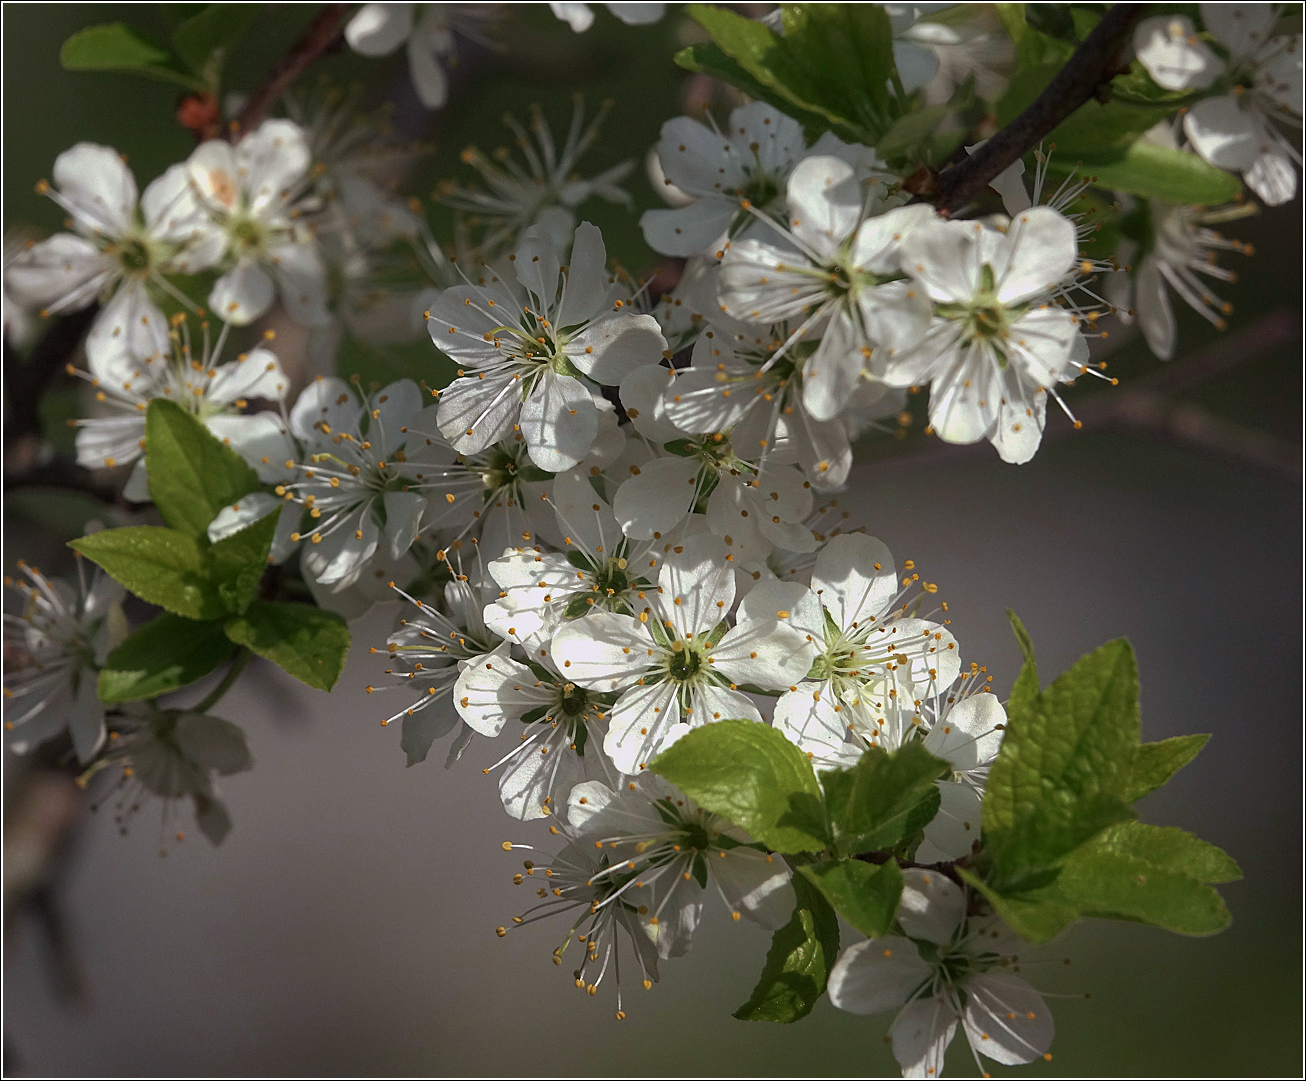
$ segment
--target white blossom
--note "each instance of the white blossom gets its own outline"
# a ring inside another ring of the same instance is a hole
[[[435,344],[460,364],[459,377],[440,393],[438,421],[441,432],[458,451],[472,455],[518,431],[525,438],[532,461],[542,469],[559,473],[576,465],[587,455],[599,435],[599,414],[607,409],[594,399],[599,384],[617,385],[631,369],[660,360],[667,346],[652,316],[623,311],[624,301],[610,299],[611,280],[606,269],[606,251],[598,228],[584,222],[577,230],[568,272],[562,275],[555,248],[535,225],[512,257],[517,285],[491,275],[480,284],[447,289],[432,306],[428,328]]]
[[[754,705],[737,688],[741,683],[779,690],[804,675],[810,665],[812,649],[802,636],[774,619],[745,620],[728,629],[726,619],[735,598],[735,580],[724,542],[707,534],[691,537],[665,558],[655,590],[649,592],[637,617],[609,612],[590,614],[565,624],[553,638],[552,651],[558,670],[578,685],[605,693],[621,692],[611,712],[604,749],[623,773],[638,774],[661,748],[691,728],[723,718],[761,719]]]
[[[318,246],[310,231],[296,220],[300,212],[295,205],[310,178],[311,155],[304,131],[290,120],[273,119],[265,122],[234,145],[220,139],[205,141],[191,154],[186,166],[193,189],[226,240],[223,271],[209,294],[208,303],[220,319],[238,325],[250,323],[271,308],[278,289],[286,309],[297,322],[311,326],[327,323],[325,269]]]
[[[120,606],[126,590],[97,567],[88,588],[80,559],[78,565],[78,589],[59,579],[50,579],[20,560],[17,565],[19,579],[6,576],[3,583],[19,596],[18,610],[4,612],[4,678],[5,724],[13,751],[22,754],[61,731],[68,730],[79,762],[88,764],[105,742],[105,709],[97,694],[97,675],[108,654],[127,636],[128,626]]]
[[[1050,207],[1038,206],[1016,216],[1004,232],[978,222],[928,221],[910,234],[903,245],[903,264],[935,305],[934,320],[918,348],[889,357],[883,378],[897,387],[930,383],[930,423],[938,435],[947,442],[968,443],[987,437],[1006,462],[1028,462],[1041,442],[1047,399],[1056,384],[1078,376],[1088,355],[1077,316],[1051,302],[1077,258],[1075,225]]]
[[[626,25],[648,25],[661,21],[667,5],[663,3],[631,2],[605,3],[601,5]],[[567,23],[575,33],[586,32],[592,25],[595,17],[591,4],[578,2],[552,2],[548,5],[555,17]]]
[[[1012,971],[1020,941],[995,918],[969,916],[964,890],[938,871],[910,867],[903,871],[904,887],[897,920],[902,932],[863,941],[845,950],[831,971],[827,989],[835,1007],[852,1013],[869,1015],[898,1010],[889,1032],[893,1051],[905,1077],[938,1077],[943,1074],[945,1053],[960,1023],[978,1065],[980,1055],[1009,1066],[1048,1058],[1055,1027],[1050,1012],[1039,992]]]
[[[52,197],[69,215],[72,232],[60,233],[35,244],[9,262],[6,269],[6,290],[23,304],[53,314],[80,309],[98,301],[103,305],[87,337],[86,350],[92,362],[123,353],[142,361],[169,355],[167,320],[155,300],[159,292],[179,296],[167,276],[195,272],[212,266],[222,255],[223,237],[209,222],[189,184],[186,165],[175,165],[150,184],[138,201],[136,181],[122,157],[110,147],[81,142],[55,159],[53,188],[43,180],[37,190]]]
[[[584,840],[605,851],[612,863],[595,878],[624,878],[633,872],[637,877],[626,893],[626,902],[637,909],[639,924],[664,960],[687,953],[708,891],[717,893],[736,922],[744,916],[773,932],[789,921],[796,903],[786,862],[752,841],[746,832],[706,810],[662,778],[647,773],[612,788],[600,781],[583,782],[570,790],[569,819]]]

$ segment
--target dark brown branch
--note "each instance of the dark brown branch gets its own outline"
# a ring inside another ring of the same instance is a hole
[[[277,66],[273,73],[251,97],[231,126],[231,138],[236,142],[245,133],[257,127],[298,77],[315,60],[333,46],[342,33],[342,25],[351,5],[343,3],[334,3],[326,6]]]
[[[938,176],[939,205],[946,210],[956,210],[982,191],[997,175],[1033,148],[1120,71],[1120,55],[1148,4],[1115,4],[1104,16],[1035,101],[968,158]]]

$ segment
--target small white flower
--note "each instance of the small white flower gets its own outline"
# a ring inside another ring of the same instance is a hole
[[[37,186],[68,212],[74,233],[61,233],[34,244],[7,264],[6,289],[23,304],[53,314],[83,308],[97,300],[104,305],[92,327],[85,346],[92,362],[125,352],[142,361],[168,355],[167,320],[151,295],[151,288],[178,295],[166,278],[171,274],[192,273],[212,266],[222,254],[223,236],[211,226],[188,183],[186,165],[175,165],[150,184],[138,202],[136,181],[120,155],[110,147],[81,142],[55,159],[53,187],[43,181]]]
[[[649,25],[660,21],[666,10],[666,3],[625,2],[621,3],[605,3],[601,5],[626,25]],[[555,17],[567,23],[574,32],[581,33],[587,31],[592,25],[595,17],[591,4],[578,2],[552,2],[548,5]]]
[[[1183,127],[1188,140],[1199,155],[1216,167],[1239,173],[1255,193],[1269,205],[1282,205],[1295,195],[1298,183],[1295,166],[1300,164],[1300,154],[1280,127],[1299,132],[1302,112],[1303,62],[1301,34],[1269,36],[1280,14],[1274,4],[1200,4],[1203,24],[1229,56],[1223,65],[1195,34],[1186,18],[1167,16],[1141,23],[1136,40],[1140,58],[1158,84],[1171,89],[1204,90],[1213,86],[1219,92],[1202,98],[1184,112]]]
[[[432,307],[428,328],[435,344],[460,364],[459,377],[441,392],[438,419],[441,432],[458,451],[472,455],[520,430],[534,464],[556,473],[572,468],[587,455],[599,434],[600,407],[593,396],[599,384],[615,385],[638,365],[658,362],[667,346],[653,317],[626,311],[623,300],[610,300],[611,280],[606,269],[606,252],[599,229],[585,222],[577,229],[568,272],[563,276],[555,249],[537,225],[531,228],[512,259],[518,283],[517,287],[494,276],[480,284],[445,290]]]
[[[527,128],[510,115],[504,118],[524,159],[524,166],[510,157],[488,156],[473,146],[463,151],[462,160],[477,170],[486,188],[460,187],[450,181],[436,191],[440,201],[470,217],[463,222],[477,238],[480,258],[493,259],[516,246],[528,228],[539,225],[560,255],[572,239],[576,229],[575,209],[592,197],[630,208],[632,198],[619,184],[633,167],[633,162],[622,162],[587,180],[579,177],[579,162],[595,141],[611,105],[604,104],[587,126],[584,122],[584,102],[577,98],[565,142],[559,150],[549,124],[538,107],[533,107]]]
[[[1042,997],[1031,985],[1008,969],[1016,962],[1019,942],[997,919],[968,916],[966,893],[950,879],[937,871],[912,868],[903,870],[904,888],[897,917],[903,933],[866,940],[845,950],[831,971],[828,988],[831,1000],[838,1009],[865,1016],[898,1009],[890,1031],[893,1052],[905,1077],[941,1077],[946,1053],[960,1021],[978,1065],[980,1055],[1006,1065],[1029,1063],[1048,1054],[1055,1031],[1052,1016]]]
[[[795,169],[788,185],[786,225],[776,228],[781,245],[750,238],[731,245],[722,261],[720,294],[722,310],[734,320],[765,325],[787,322],[795,328],[773,357],[775,363],[801,342],[819,337],[821,341],[804,363],[804,404],[811,416],[828,421],[838,414],[868,372],[877,376],[892,357],[919,344],[930,323],[930,298],[903,272],[898,251],[918,227],[934,222],[934,211],[927,206],[901,207],[906,196],[890,191],[877,181],[861,182],[852,166],[837,157],[819,156],[806,159]]]
[[[95,389],[95,398],[107,414],[76,421],[78,464],[93,469],[137,463],[124,491],[128,499],[141,502],[149,498],[144,456],[147,403],[157,398],[173,401],[202,420],[211,433],[238,452],[266,483],[286,477],[284,462],[293,450],[278,415],[270,412],[243,413],[251,398],[282,402],[289,384],[274,353],[261,345],[227,363],[219,362],[228,333],[225,323],[215,344],[204,323],[201,343],[193,343],[188,322],[178,315],[168,336],[169,351],[163,355],[139,358],[122,349],[98,350],[88,355],[89,375],[69,366],[70,372],[88,380]]]
[[[362,55],[373,57],[389,55],[406,43],[410,76],[420,101],[428,109],[440,108],[447,102],[448,77],[445,69],[455,60],[455,32],[485,44],[484,23],[497,15],[495,4],[411,3],[367,3],[362,6],[346,26],[344,36],[351,48]]]
[[[723,718],[761,719],[755,707],[737,688],[740,683],[778,689],[802,677],[810,666],[812,649],[801,635],[773,619],[746,620],[727,630],[726,619],[735,597],[734,575],[723,542],[709,534],[691,537],[668,555],[659,573],[657,590],[647,593],[646,608],[635,617],[609,612],[588,615],[564,625],[553,638],[552,651],[558,671],[578,685],[606,693],[621,692],[612,710],[604,749],[623,773],[638,774],[666,743],[691,728]]]
[[[639,923],[664,960],[688,953],[709,885],[719,895],[735,921],[744,916],[773,932],[789,921],[796,903],[786,862],[752,841],[746,832],[702,808],[673,785],[654,775],[644,774],[613,789],[599,780],[575,785],[569,797],[569,822],[598,849],[605,849],[612,865],[594,878],[624,879],[633,872],[636,876],[624,899],[638,911]]]
[[[312,326],[327,323],[325,269],[315,240],[305,227],[296,223],[298,211],[294,204],[308,184],[311,157],[304,131],[290,120],[275,119],[266,121],[234,146],[221,139],[205,141],[191,155],[186,165],[192,187],[226,239],[225,270],[214,285],[207,302],[222,320],[238,325],[248,324],[271,308],[278,287],[287,310],[298,322]]]
[[[50,579],[20,560],[16,567],[26,581],[5,576],[4,584],[17,592],[21,599],[18,611],[4,613],[4,673],[5,727],[10,733],[10,747],[21,755],[66,728],[80,763],[87,764],[105,742],[105,711],[97,692],[98,672],[108,654],[127,636],[128,626],[120,605],[126,591],[97,567],[88,589],[80,559],[78,590],[59,579]]]
[[[532,660],[528,666],[511,658],[506,641],[490,653],[467,660],[453,688],[453,701],[465,724],[478,734],[492,738],[499,735],[508,723],[516,746],[484,773],[500,768],[499,788],[505,811],[518,820],[532,820],[552,815],[576,785],[590,777],[616,783],[617,775],[600,748],[606,733],[606,714],[612,698],[589,691],[561,677],[546,663]]]
[[[1075,225],[1052,208],[1039,205],[1014,217],[1005,233],[977,222],[929,221],[909,235],[902,249],[903,264],[935,304],[935,318],[919,348],[890,357],[882,378],[896,387],[931,383],[930,422],[937,434],[947,442],[968,443],[987,437],[1005,461],[1019,463],[1030,460],[1041,442],[1047,398],[1057,382],[1069,381],[1079,374],[1087,355],[1077,316],[1051,302],[1077,258]]]

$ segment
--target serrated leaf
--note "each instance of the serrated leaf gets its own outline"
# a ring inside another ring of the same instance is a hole
[[[277,527],[279,514],[277,510],[234,534],[214,543],[209,550],[209,557],[218,590],[229,611],[236,614],[244,612],[255,597],[262,577],[266,569],[269,552]]]
[[[1242,873],[1236,862],[1222,850],[1181,829],[1128,822],[1111,827],[1088,843],[1081,851],[1095,853],[1112,853],[1146,862],[1161,870],[1184,874],[1204,883],[1222,883],[1242,879]]]
[[[257,474],[237,453],[214,436],[199,419],[175,403],[160,397],[149,402],[146,418],[146,462],[151,496],[168,526],[199,538],[218,512],[261,486]]]
[[[894,923],[903,887],[903,877],[897,864],[892,859],[879,866],[856,859],[842,859],[804,865],[798,868],[799,872],[818,889],[839,915],[858,931],[869,937],[884,935]]]
[[[748,831],[752,837],[778,852],[818,851],[828,846],[821,789],[807,756],[773,728],[748,720],[723,720],[694,729],[649,763],[649,770],[670,780],[700,805]]]
[[[172,42],[179,55],[196,74],[212,77],[221,69],[231,49],[244,35],[259,11],[259,5],[246,3],[213,3],[204,6],[203,10],[182,21],[172,33]]]
[[[841,855],[848,856],[863,852],[895,848],[931,821],[939,805],[939,793],[935,781],[950,771],[949,763],[930,754],[919,741],[911,741],[889,754],[878,748],[870,748],[851,769],[825,772],[821,777],[836,848]]]
[[[108,71],[129,73],[178,84],[192,90],[203,91],[206,85],[183,70],[168,50],[120,22],[89,27],[70,36],[61,47],[60,61],[66,71]]]
[[[1117,639],[1086,656],[1035,697],[1026,685],[1009,700],[1007,727],[1002,748],[990,774],[984,797],[985,838],[993,857],[992,881],[1004,894],[1042,877],[1057,860],[1108,826],[1133,816],[1125,801],[1139,732],[1137,668],[1129,642]],[[1018,686],[1034,666],[1027,662]]]
[[[749,1000],[733,1014],[737,1019],[789,1023],[799,1020],[809,1014],[825,989],[829,971],[836,959],[839,947],[839,930],[836,916],[819,891],[804,879],[796,876],[792,882],[798,902],[791,920],[773,936],[761,976]]]
[[[1209,733],[1174,737],[1163,741],[1142,744],[1137,748],[1125,798],[1130,802],[1136,801],[1167,782],[1177,771],[1187,765],[1202,749],[1210,738]]]
[[[226,606],[211,576],[211,570],[205,551],[194,537],[171,529],[149,526],[136,526],[101,531],[70,542],[70,546],[94,562],[134,594],[175,614],[194,620],[212,620],[225,614]]]
[[[154,697],[187,686],[212,671],[230,655],[234,647],[218,622],[199,622],[165,612],[139,628],[110,653],[98,677],[99,698],[107,704]]]
[[[328,691],[334,686],[345,664],[350,642],[348,628],[340,616],[309,605],[254,600],[243,615],[234,616],[225,623],[225,632],[232,641],[277,664],[290,674],[311,687]]]

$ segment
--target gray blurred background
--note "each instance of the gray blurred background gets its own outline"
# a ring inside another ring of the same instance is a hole
[[[627,1021],[615,1022],[610,994],[585,998],[548,956],[566,927],[540,924],[498,940],[493,929],[529,903],[503,839],[548,844],[545,828],[507,820],[485,767],[502,752],[482,739],[448,772],[440,749],[411,770],[363,689],[382,667],[366,645],[382,643],[398,609],[386,607],[355,625],[352,659],[334,695],[311,691],[260,660],[216,712],[246,726],[257,767],[222,784],[236,829],[216,851],[196,833],[185,810],[168,824],[147,804],[121,838],[107,809],[85,817],[57,892],[85,995],[67,1000],[35,923],[21,920],[8,935],[4,987],[6,1072],[83,1075],[268,1074],[896,1074],[884,1036],[889,1021],[843,1015],[824,1002],[799,1026],[746,1024],[730,1018],[760,972],[767,936],[710,905],[689,957],[667,964],[655,989],[627,988]],[[953,451],[922,439],[867,446],[842,504],[902,560],[912,557],[948,602],[965,659],[987,663],[1005,691],[1019,663],[1003,609],[1018,610],[1035,639],[1045,680],[1109,637],[1128,636],[1139,654],[1145,739],[1205,731],[1215,735],[1196,762],[1140,806],[1145,821],[1188,828],[1232,853],[1247,878],[1222,888],[1235,922],[1222,936],[1194,940],[1127,924],[1078,924],[1025,971],[1040,988],[1077,997],[1052,1001],[1058,1029],[1053,1061],[1022,1068],[1031,1075],[1298,1075],[1301,1043],[1301,229],[1299,201],[1227,229],[1259,249],[1227,296],[1238,307],[1224,336],[1181,314],[1181,357],[1163,367],[1134,342],[1110,356],[1120,389],[1080,388],[1084,433],[1053,417],[1045,450],[1027,467],[1004,466],[987,446]],[[58,71],[57,46],[75,28],[117,17],[149,29],[155,13],[128,5],[5,5],[5,218],[59,227],[30,186],[70,142],[89,137],[128,151],[141,179],[188,152],[189,137],[171,124],[168,87]],[[493,117],[506,106],[624,93],[594,169],[643,152],[678,106],[684,81],[669,60],[680,21],[624,34],[603,14],[586,40],[560,36],[546,13],[533,12],[504,55],[474,70],[452,107],[430,121],[438,145],[430,176],[451,175],[458,150],[473,137],[494,146]],[[63,538],[31,489],[6,492],[6,568],[16,556],[55,558]],[[299,11],[264,16],[247,62],[252,84],[303,23]],[[1103,398],[1176,377],[1186,364],[1218,374],[1164,390],[1162,417]],[[631,219],[606,208],[594,217],[628,266],[649,264]],[[378,74],[348,56],[326,62],[340,77]],[[407,82],[401,60],[381,89],[402,97]],[[961,1040],[949,1072],[974,1073]],[[643,207],[652,198],[643,179],[631,185]],[[62,526],[75,537],[86,509]]]

